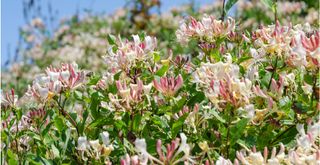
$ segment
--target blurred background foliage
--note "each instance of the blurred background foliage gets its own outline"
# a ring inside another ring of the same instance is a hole
[[[74,15],[66,19],[58,20],[55,17],[56,11],[52,9],[50,1],[36,0],[24,0],[23,3],[23,12],[26,25],[20,28],[20,37],[14,58],[7,61],[6,60],[1,72],[1,81],[2,89],[8,89],[14,87],[18,93],[20,95],[26,91],[27,84],[30,84],[33,77],[47,67],[51,65],[56,66],[60,64],[74,61],[79,64],[80,68],[101,73],[104,71],[105,67],[102,57],[106,54],[108,44],[107,39],[108,34],[119,35],[124,38],[128,38],[132,34],[143,33],[157,37],[161,53],[161,57],[166,58],[170,55],[168,52],[172,50],[174,55],[181,54],[185,54],[196,55],[197,49],[197,43],[190,44],[188,49],[182,48],[179,44],[175,43],[175,32],[184,18],[191,16],[197,18],[204,14],[212,15],[219,19],[222,12],[222,1],[214,1],[210,4],[201,6],[192,0],[188,4],[173,8],[166,12],[161,12],[160,8],[162,4],[160,0],[137,0],[127,1],[123,8],[117,10],[111,14],[92,14],[89,8],[84,14],[74,13]],[[264,4],[265,0],[238,0],[234,6],[226,15],[234,17],[237,21],[237,26],[244,30],[248,30],[272,23],[274,18],[271,10]],[[319,1],[307,0],[300,1],[296,0],[284,1],[280,0],[277,2],[278,8],[278,15],[280,23],[286,25],[303,23],[307,22],[314,26],[319,26],[318,17]],[[42,11],[45,5],[48,11],[44,14]],[[51,26],[58,23],[57,27]]]

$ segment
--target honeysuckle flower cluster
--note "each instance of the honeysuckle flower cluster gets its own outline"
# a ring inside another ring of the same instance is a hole
[[[125,82],[122,84],[119,80],[115,82],[118,90],[118,95],[122,98],[117,100],[111,101],[111,102],[116,104],[117,105],[124,103],[124,107],[130,109],[131,107],[130,103],[131,104],[134,103],[138,103],[142,101],[143,101],[143,96],[148,99],[150,91],[152,87],[152,84],[144,85],[142,81],[140,80],[138,80],[137,84],[133,84],[131,83],[128,88]],[[110,96],[108,97],[113,97],[111,96]]]
[[[231,17],[225,22],[216,19],[212,16],[205,16],[200,20],[202,21],[197,21],[196,19],[192,17],[190,19],[190,24],[182,23],[180,26],[179,30],[176,31],[176,35],[179,42],[184,43],[188,42],[192,37],[199,38],[200,41],[206,41],[210,43],[213,42],[218,39],[221,38],[225,37],[231,33],[234,32],[235,28],[235,20]]]
[[[206,95],[215,106],[222,109],[224,108],[228,102],[236,107],[241,107],[249,103],[249,99],[254,95],[251,90],[252,84],[250,80],[245,78],[239,78],[239,67],[233,64],[229,61],[225,63],[223,62],[219,62],[214,64],[210,63],[202,63],[200,67],[193,74],[193,80],[198,86],[200,88],[204,89]]]
[[[44,102],[51,99],[53,96],[59,94],[61,90],[68,89],[74,89],[80,86],[84,81],[84,73],[83,71],[79,71],[78,68],[77,64],[73,63],[74,64],[62,64],[61,68],[55,68],[51,67],[47,68],[46,73],[46,74],[39,75],[34,81],[32,85],[28,87],[28,90],[26,94],[26,97],[30,97],[36,100],[37,101]]]
[[[289,66],[298,67],[304,67],[313,69],[318,67],[318,63],[319,35],[319,31],[317,30],[309,32],[302,29],[297,25],[294,28],[286,26],[281,26],[278,21],[277,24],[272,26],[262,28],[254,32],[252,37],[252,41],[254,44],[256,50],[252,49],[258,53],[259,57],[268,57],[273,54],[283,57]],[[310,37],[306,37],[309,33]]]
[[[139,153],[138,158],[138,162],[141,164],[148,164],[148,162],[162,164],[176,164],[180,162],[188,163],[192,163],[196,162],[190,156],[190,147],[187,143],[187,138],[182,132],[180,135],[180,139],[176,139],[171,142],[171,144],[167,144],[165,152],[162,151],[162,141],[158,140],[156,145],[156,149],[158,156],[158,158],[155,157],[149,154],[147,150],[147,146],[145,140],[146,139],[136,139],[135,144],[135,150]],[[129,164],[131,163],[123,159],[122,163],[125,164]],[[180,156],[180,153],[183,153],[183,156]]]
[[[103,143],[101,144],[100,145],[99,139],[95,140],[87,140],[87,138],[86,136],[82,136],[78,138],[78,142],[77,149],[80,153],[80,155],[83,160],[87,160],[89,156],[90,157],[91,157],[98,160],[99,159],[102,157],[104,157],[104,163],[109,164],[110,164],[109,160],[107,159],[113,149],[113,147],[110,143],[109,137],[109,133],[107,132],[101,132],[100,135]]]
[[[108,65],[110,70],[121,71],[127,72],[131,69],[136,67],[137,65],[141,65],[145,64],[142,62],[152,59],[152,54],[157,46],[157,42],[156,38],[148,36],[145,36],[143,41],[141,41],[140,37],[137,35],[132,35],[133,41],[122,41],[120,37],[118,37],[117,42],[117,49],[114,53],[113,47],[112,46],[108,48],[108,53],[105,57],[106,64]]]
[[[291,35],[290,37],[291,31],[290,27],[286,26],[280,26],[279,22],[277,22],[276,25],[271,26],[267,27],[264,27],[255,31],[252,36],[254,44],[255,45],[265,53],[265,55],[272,54],[279,56],[285,55],[289,50],[288,49],[290,48],[289,45],[291,41]]]
[[[181,75],[177,75],[179,76],[177,78],[171,77],[161,77],[159,82],[156,80],[153,81],[153,84],[156,89],[161,93],[166,96],[174,96],[177,91],[182,87],[183,83],[183,79]]]
[[[8,107],[14,107],[16,104],[18,100],[18,96],[16,94],[15,96],[14,88],[13,90],[12,88],[10,93],[8,92],[4,92],[6,93],[2,92],[1,95],[1,106]]]

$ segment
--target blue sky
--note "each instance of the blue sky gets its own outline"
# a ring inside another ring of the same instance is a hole
[[[1,2],[1,63],[1,67],[9,59],[13,59],[19,38],[19,28],[26,24],[25,20],[23,16],[23,0],[5,0]],[[111,13],[115,10],[123,6],[128,0],[50,0],[41,0],[42,6],[41,4],[42,11],[44,15],[48,15],[48,9],[47,2],[50,1],[54,11],[58,12],[54,14],[57,23],[61,18],[75,14],[78,7],[80,14],[84,13],[84,9],[92,9],[92,13]],[[161,3],[162,3],[161,10],[166,11],[172,7],[177,6],[184,3],[190,2],[190,0],[162,0]],[[197,4],[205,4],[212,3],[214,0],[193,0]]]

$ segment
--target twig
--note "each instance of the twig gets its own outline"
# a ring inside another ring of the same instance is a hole
[[[76,129],[78,135],[79,137],[79,131],[77,125],[77,124],[74,120],[70,115],[70,114],[65,111],[63,107],[64,107],[66,100],[66,98],[63,103],[63,106],[60,105],[58,101],[59,110],[62,114],[64,116],[68,118],[71,123]]]
[[[278,20],[277,11],[277,0],[274,0],[275,9],[274,14],[275,22],[276,24]]]
[[[222,6],[223,4],[222,8],[221,19],[223,22],[225,15],[225,10],[224,12],[225,4],[225,0],[223,0],[223,3]]]
[[[227,133],[227,141],[226,146],[227,144],[226,153],[226,157],[229,158],[229,150],[230,144],[229,140],[230,136],[230,130],[231,120],[232,112],[230,109],[229,117],[228,118]]]

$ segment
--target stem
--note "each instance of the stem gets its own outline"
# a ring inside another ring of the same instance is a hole
[[[274,16],[275,22],[276,24],[278,20],[277,11],[277,0],[274,0],[275,9]]]
[[[273,71],[268,85],[268,89],[270,89],[272,80],[277,69],[277,65],[279,56],[277,56],[276,59],[273,69]]]
[[[70,114],[65,111],[63,107],[64,107],[66,100],[66,98],[63,103],[63,106],[61,106],[58,102],[59,110],[62,114],[63,116],[68,118],[71,123],[76,129],[78,135],[79,137],[79,131],[77,125],[77,124],[70,115]]]
[[[16,133],[15,137],[16,147],[18,157],[20,157],[19,150],[19,144],[18,137],[19,127],[18,129],[19,123],[18,124],[19,120],[18,122],[18,116],[15,108],[12,109],[12,110],[16,118]],[[21,164],[21,160],[20,159],[18,160],[19,164]]]
[[[317,97],[316,94],[316,90],[317,78],[317,74],[314,78],[313,87],[312,88],[312,92],[310,104],[310,109],[312,109],[313,105],[313,98],[316,97]],[[319,73],[319,69],[318,69],[316,73]],[[318,111],[314,111],[315,113]]]
[[[227,130],[227,138],[226,136],[227,140],[226,138],[227,141],[226,146],[227,144],[226,148],[226,152],[225,155],[226,153],[226,158],[229,158],[229,154],[230,142],[229,143],[230,137],[230,127],[231,123],[232,109],[229,109],[230,112],[229,113],[228,119]]]
[[[310,105],[310,109],[312,109],[313,105],[313,99],[315,92],[315,90],[316,78],[315,78],[312,89],[312,94],[310,100],[311,98]]]
[[[70,113],[68,113],[63,109],[62,108],[60,109],[62,114],[68,118],[69,118],[69,119],[74,127],[75,127],[78,135],[79,137],[79,131],[76,123],[73,119],[69,114]]]
[[[224,10],[225,4],[225,0],[223,0],[223,4],[222,8],[221,19],[223,22],[225,15],[225,11]]]

